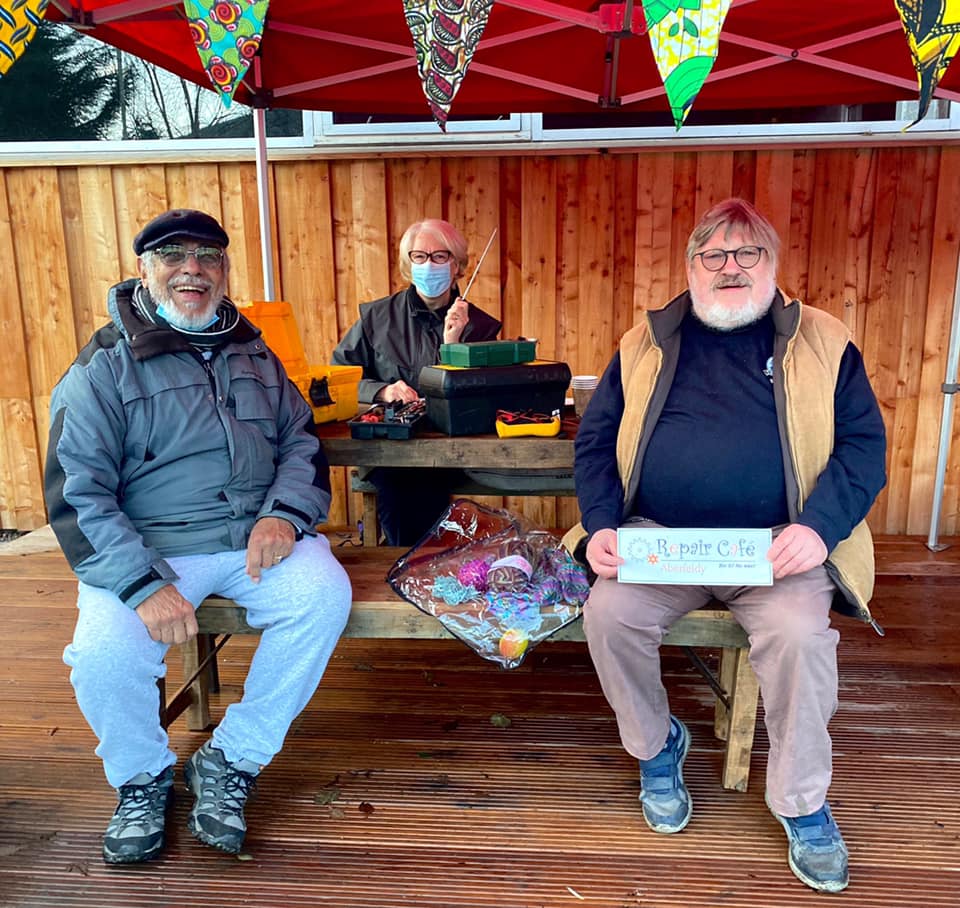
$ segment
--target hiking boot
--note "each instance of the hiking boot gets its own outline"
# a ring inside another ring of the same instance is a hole
[[[689,822],[692,812],[692,801],[683,780],[682,768],[690,746],[690,735],[686,725],[671,715],[668,738],[661,752],[653,758],[640,761],[641,785],[640,801],[644,818],[648,826],[655,832],[669,834],[681,831]]]
[[[139,774],[118,789],[119,804],[107,827],[103,841],[103,861],[110,864],[143,862],[157,857],[165,846],[165,825],[166,813],[173,800],[173,767],[168,767],[156,777],[145,772]]]
[[[817,811],[806,816],[788,817],[778,814],[767,801],[767,805],[775,817],[785,829],[788,840],[788,861],[790,868],[797,877],[808,886],[818,891],[839,892],[846,888],[849,881],[847,848],[827,802]]]
[[[208,740],[190,759],[183,770],[187,787],[195,795],[196,800],[188,818],[188,827],[191,833],[202,842],[232,854],[239,853],[246,831],[243,809],[248,797],[256,790],[255,774],[243,771],[227,761],[222,751],[215,747]]]

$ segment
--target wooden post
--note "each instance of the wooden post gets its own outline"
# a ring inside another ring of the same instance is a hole
[[[190,701],[185,711],[188,728],[193,731],[203,730],[210,725],[209,699],[210,683],[210,672],[208,668],[199,673],[190,688]],[[209,653],[212,646],[211,635],[202,633],[181,646],[184,674],[184,678],[190,678]]]
[[[722,783],[725,788],[741,791],[747,791],[750,768],[750,762],[755,729],[757,702],[759,694],[759,682],[749,662],[749,649],[745,647],[734,651],[735,655],[732,684],[727,689],[731,700],[728,735],[724,761]]]

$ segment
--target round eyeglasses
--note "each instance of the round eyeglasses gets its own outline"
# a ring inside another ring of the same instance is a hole
[[[409,252],[409,259],[415,264],[425,264],[428,260],[435,264],[447,264],[453,257],[453,253],[447,250],[439,250],[431,252],[427,252],[419,250],[413,250]]]
[[[224,253],[222,249],[210,246],[200,246],[192,250],[186,249],[183,245],[172,244],[162,246],[156,249],[155,253],[166,266],[177,266],[186,262],[189,256],[193,256],[200,266],[213,268],[222,266]]]
[[[728,256],[732,255],[736,264],[741,268],[747,270],[757,265],[765,248],[760,246],[752,245],[745,245],[733,250],[711,249],[696,253],[693,257],[699,257],[705,269],[712,272],[720,272],[726,265]]]

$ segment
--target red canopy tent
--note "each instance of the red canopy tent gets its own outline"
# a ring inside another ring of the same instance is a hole
[[[642,0],[494,0],[487,24],[450,111],[455,115],[493,115],[524,112],[668,111],[669,106],[647,37]],[[905,34],[893,0],[832,0],[823,4],[799,4],[792,0],[733,0],[722,30],[718,57],[694,104],[694,110],[796,107],[893,101],[918,97],[918,82]],[[429,110],[419,79],[414,48],[401,0],[270,0],[260,50],[233,97],[257,109],[255,128],[267,299],[274,298],[266,192],[266,149],[262,110],[277,107],[371,114],[426,114]],[[211,84],[193,42],[181,0],[50,0],[46,15],[208,88]],[[960,68],[946,72],[935,96],[960,101]]]
[[[737,110],[886,102],[918,98],[918,80],[894,0],[829,0],[820,4],[781,0],[733,0],[721,32],[718,57],[694,104],[694,110]],[[641,0],[495,0],[487,24],[451,110],[454,115],[492,115],[516,112],[668,111],[666,96],[647,38]],[[272,107],[364,113],[425,114],[427,109],[402,0],[271,0],[258,55],[234,98],[257,109],[255,121],[261,203],[261,230],[267,298],[274,298],[266,190],[266,149],[262,110]],[[209,86],[179,0],[50,0],[46,18],[62,21],[196,83]],[[954,305],[929,546],[936,547],[937,533],[960,349],[960,290]],[[947,70],[933,96],[960,102],[960,67]]]
[[[785,0],[734,0],[723,28],[718,59],[694,106],[697,110],[787,107],[892,101],[917,97],[917,79],[894,0],[835,0],[817,5]],[[593,0],[495,0],[486,28],[452,110],[457,115],[470,115],[533,111],[566,113],[611,108],[634,110],[666,110],[664,91],[648,44],[641,1],[616,3]],[[401,0],[271,0],[256,75],[250,72],[235,98],[253,106],[369,113],[424,113],[426,108]],[[209,84],[193,45],[180,1],[152,0],[51,0],[46,17],[75,27],[199,84]],[[960,70],[952,69],[942,80],[937,97],[960,101]]]

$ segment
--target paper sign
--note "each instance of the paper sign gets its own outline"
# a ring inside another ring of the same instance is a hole
[[[658,527],[627,527],[618,530],[618,554],[626,560],[618,568],[618,581],[629,583],[678,584],[705,586],[771,586],[773,582],[772,564],[765,558],[772,542],[771,529],[674,529]]]

